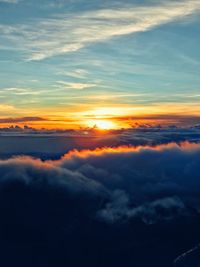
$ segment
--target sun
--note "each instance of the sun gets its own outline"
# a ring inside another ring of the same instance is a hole
[[[112,121],[104,120],[99,120],[98,122],[97,120],[96,126],[101,129],[105,129],[103,130],[107,129],[110,129],[114,127],[114,123]]]
[[[116,128],[116,126],[114,122],[109,120],[94,120],[89,122],[88,121],[88,126],[90,127],[94,127],[94,126],[98,129],[103,130],[107,130]]]

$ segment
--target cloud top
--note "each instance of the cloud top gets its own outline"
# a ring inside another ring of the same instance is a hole
[[[28,185],[36,182],[50,184],[56,184],[66,189],[66,192],[75,192],[100,195],[103,193],[108,202],[102,209],[96,211],[98,215],[106,220],[114,222],[116,217],[120,220],[125,216],[127,219],[132,217],[139,216],[143,220],[149,223],[157,220],[157,207],[166,210],[170,213],[170,210],[186,211],[189,206],[199,211],[200,207],[200,202],[194,197],[198,195],[198,166],[200,159],[200,144],[194,144],[185,142],[180,145],[173,143],[166,145],[158,145],[154,147],[145,146],[133,147],[101,148],[101,149],[77,151],[75,150],[70,152],[57,161],[44,161],[27,157],[18,157],[0,161],[1,181],[12,179],[20,179]],[[166,215],[171,219],[172,214]],[[148,215],[153,218],[148,220]]]
[[[15,263],[21,266],[31,266],[34,253],[34,262],[38,266],[42,262],[44,266],[97,266],[97,262],[102,256],[104,266],[131,266],[145,266],[149,265],[157,267],[163,266],[167,267],[171,266],[175,258],[191,246],[187,241],[198,237],[200,210],[199,192],[200,184],[199,180],[200,144],[184,143],[180,145],[172,144],[153,147],[128,147],[108,148],[80,151],[72,151],[60,159],[43,161],[39,159],[28,157],[16,157],[0,161],[0,212],[1,216],[0,227],[0,247],[3,255],[0,260],[3,265],[11,266]]]

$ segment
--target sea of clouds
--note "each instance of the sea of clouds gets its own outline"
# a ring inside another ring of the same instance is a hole
[[[43,267],[60,266],[107,266],[168,267],[172,266],[197,267],[199,263],[199,257],[192,257],[193,265],[185,265],[187,254],[190,249],[197,246],[200,241],[200,174],[199,170],[200,162],[200,144],[188,142],[178,144],[174,143],[152,146],[125,146],[101,148],[92,150],[71,151],[58,160],[44,160],[27,156],[20,156],[0,160],[0,212],[1,216],[0,225],[0,266],[39,266]]]

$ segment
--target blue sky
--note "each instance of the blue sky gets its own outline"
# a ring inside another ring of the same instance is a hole
[[[174,1],[112,1],[52,0],[48,1],[18,0],[0,0],[0,117],[4,119],[11,117],[41,116],[45,118],[47,127],[53,124],[59,126],[71,124],[87,124],[93,123],[97,119],[124,116],[124,117],[157,114],[174,114],[199,116],[200,92],[199,88],[200,80],[200,53],[199,49],[200,37],[199,31],[200,27],[200,0]],[[92,121],[89,123],[87,117],[92,117]]]

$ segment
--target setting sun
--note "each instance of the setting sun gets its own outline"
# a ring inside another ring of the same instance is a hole
[[[99,129],[105,130],[112,129],[116,128],[116,124],[112,121],[108,120],[96,120],[88,122],[88,126],[90,127],[94,127],[95,126]]]

